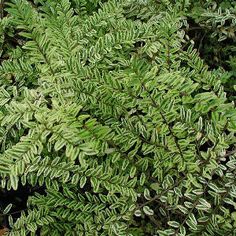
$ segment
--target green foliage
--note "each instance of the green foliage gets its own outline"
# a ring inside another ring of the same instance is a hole
[[[196,23],[200,26],[201,32],[199,35],[201,35],[200,43],[199,47],[202,47],[202,56],[203,54],[208,64],[215,68],[218,66],[222,66],[229,71],[229,75],[226,79],[222,80],[225,85],[228,95],[232,101],[236,98],[234,90],[232,89],[235,84],[236,86],[235,68],[236,50],[235,46],[236,38],[236,1],[221,1],[221,3],[212,2],[207,4],[207,6],[203,8],[193,8],[193,12],[200,12],[193,17]]]
[[[12,0],[7,6],[8,15],[4,18],[15,35],[21,39],[21,44],[9,51],[9,58],[3,61],[0,68],[1,81],[0,98],[0,141],[1,145],[0,164],[1,188],[17,190],[21,185],[41,186],[45,187],[45,193],[36,193],[28,199],[28,207],[17,220],[9,216],[10,236],[36,235],[36,231],[43,235],[136,235],[235,235],[236,183],[235,173],[236,159],[236,114],[235,103],[231,101],[225,88],[224,79],[230,76],[221,68],[210,70],[206,65],[193,45],[188,43],[185,35],[186,19],[182,15],[192,6],[190,1],[180,1],[175,7],[167,0],[160,5],[149,1],[120,0],[96,1],[43,0],[31,2],[24,0]],[[4,212],[11,210],[9,205]]]

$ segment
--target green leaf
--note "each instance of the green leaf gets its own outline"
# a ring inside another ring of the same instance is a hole
[[[169,226],[170,224],[170,226],[175,228],[179,228],[180,224],[178,222],[174,221],[169,221],[167,222]]]
[[[57,140],[54,146],[55,151],[59,151],[62,147],[66,145],[65,141],[63,140]]]
[[[10,179],[11,185],[13,189],[13,190],[17,190],[18,188],[18,183],[19,179],[18,176],[16,176],[10,175]]]
[[[180,225],[180,231],[181,235],[185,236],[186,234],[186,230],[184,226],[182,225]]]
[[[92,187],[94,188],[94,192],[98,192],[100,184],[100,180],[99,182],[95,177],[91,177],[90,182],[91,180]]]
[[[136,169],[137,170],[135,166],[132,166],[130,170],[130,178],[134,178],[134,177],[136,173]]]
[[[236,211],[235,211],[231,213],[231,217],[233,221],[234,220],[236,223]]]
[[[151,188],[157,192],[158,192],[158,191],[160,188],[159,184],[157,183],[152,183],[150,186]]]
[[[196,230],[197,228],[197,221],[193,213],[190,213],[189,217],[186,222],[186,223],[191,229]]]
[[[144,190],[144,195],[145,199],[150,200],[151,199],[150,195],[150,191],[146,188]]]
[[[144,206],[143,209],[143,210],[146,215],[151,215],[149,216],[154,215],[154,211],[148,206]]]
[[[181,205],[179,205],[177,206],[179,210],[185,214],[188,214],[188,209],[185,207]]]
[[[199,200],[199,205],[198,203],[197,208],[200,204],[201,205],[207,209],[211,208],[211,204],[206,201],[205,199],[201,198]]]
[[[13,205],[12,204],[8,204],[5,209],[4,208],[3,214],[8,214],[10,211]]]
[[[83,188],[85,186],[87,179],[87,177],[86,176],[82,176],[80,180],[80,188]]]
[[[145,182],[146,178],[146,177],[145,173],[142,173],[140,177],[140,185],[143,186]]]
[[[140,210],[136,210],[134,213],[135,216],[140,217],[141,215],[141,211]]]

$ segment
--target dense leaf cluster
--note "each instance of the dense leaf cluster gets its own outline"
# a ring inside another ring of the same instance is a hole
[[[0,180],[1,188],[8,191],[18,189],[26,185],[36,189],[33,195],[28,198],[27,207],[16,220],[11,214],[9,204],[3,214],[10,214],[8,220],[11,236],[37,235],[53,236],[70,235],[164,235],[204,235],[236,235],[236,146],[236,112],[234,98],[234,86],[230,81],[235,74],[234,56],[230,57],[231,70],[227,72],[220,62],[215,69],[209,68],[199,55],[196,44],[202,49],[202,38],[191,35],[192,27],[200,27],[205,36],[220,41],[235,40],[235,5],[221,5],[211,1],[176,1],[128,0],[91,1],[79,0],[40,0],[36,1],[12,0],[5,4],[6,15],[0,22],[2,59],[0,69]],[[204,7],[212,9],[205,13]],[[37,191],[38,186],[45,191]],[[232,43],[230,50],[235,51]],[[207,48],[200,51],[206,52]]]

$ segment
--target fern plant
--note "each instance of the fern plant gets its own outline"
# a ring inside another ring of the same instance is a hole
[[[8,5],[8,14],[7,19],[23,43],[10,51],[9,59],[3,61],[0,68],[1,82],[0,101],[1,109],[0,117],[1,127],[0,131],[1,143],[0,166],[1,188],[17,190],[21,185],[41,186],[45,189],[44,193],[36,193],[28,199],[28,207],[17,220],[9,215],[10,236],[38,235],[145,235],[235,235],[236,214],[235,155],[236,110],[234,102],[229,101],[221,81],[227,74],[221,69],[209,70],[193,47],[183,48],[184,35],[181,29],[184,22],[178,7],[163,11],[157,7],[150,14],[140,17],[149,7],[140,1],[138,10],[135,6],[136,1],[110,0],[99,4],[95,1],[44,0],[32,2],[24,0],[12,0]],[[77,7],[84,5],[83,12]]]

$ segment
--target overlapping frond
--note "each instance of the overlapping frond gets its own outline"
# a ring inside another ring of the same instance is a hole
[[[0,66],[0,77],[8,83],[1,83],[0,96],[1,114],[0,142],[1,146],[0,165],[1,187],[16,190],[20,184],[45,186],[45,194],[37,194],[28,200],[29,209],[14,222],[10,219],[12,229],[8,235],[12,236],[35,235],[38,229],[42,235],[143,235],[208,235],[234,233],[235,220],[231,215],[230,206],[235,207],[235,149],[236,115],[235,104],[228,101],[221,79],[225,73],[220,70],[210,71],[193,48],[183,49],[183,35],[180,31],[183,21],[174,7],[157,15],[150,16],[147,10],[150,6],[144,7],[143,18],[139,17],[133,19],[133,15],[141,14],[137,6],[147,4],[140,1],[135,7],[133,1],[104,1],[98,5],[96,0],[93,6],[94,12],[88,12],[91,2],[62,0],[52,1],[39,1],[43,6],[36,7],[26,0],[12,0],[8,9],[12,25],[18,30],[23,42],[21,49],[15,49],[15,57],[5,60]],[[149,222],[148,227],[143,227],[143,222]],[[82,10],[77,8],[83,6]]]

